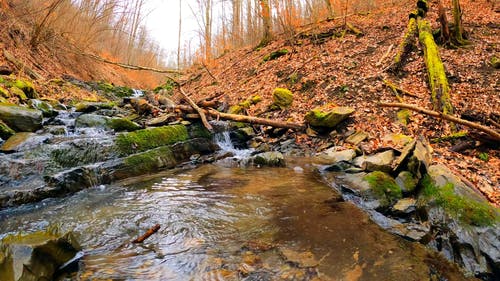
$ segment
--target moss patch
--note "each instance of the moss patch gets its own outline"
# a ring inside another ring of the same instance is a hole
[[[155,93],[158,93],[163,90],[170,94],[171,92],[172,94],[174,87],[175,89],[175,84],[173,81],[169,80],[168,79],[165,83],[160,85],[153,89],[154,94]]]
[[[25,93],[27,97],[31,99],[35,99],[39,97],[33,85],[30,81],[18,79],[13,82],[12,86],[17,88],[21,90]]]
[[[500,215],[498,210],[490,205],[486,202],[479,202],[459,195],[454,192],[454,186],[451,182],[441,187],[436,186],[429,175],[427,175],[421,180],[422,189],[422,193],[425,203],[433,202],[438,206],[442,207],[445,211],[462,222],[470,225],[483,226],[493,225],[500,222]]]
[[[272,60],[274,60],[289,53],[290,52],[286,49],[282,49],[277,51],[272,52],[269,54],[265,56],[264,55],[263,61],[266,62]]]
[[[171,126],[166,126],[162,127],[145,129],[119,135],[116,140],[116,144],[120,155],[127,155],[175,143],[175,142],[184,141],[189,138],[187,128],[182,125],[173,125]]]
[[[305,119],[311,126],[333,128],[353,113],[355,109],[347,107],[337,107],[329,111],[323,111],[322,108],[317,108],[312,110],[306,114]]]
[[[176,161],[170,147],[161,147],[156,149],[148,151],[143,153],[132,155],[124,159],[124,162],[126,166],[126,170],[130,172],[133,175],[137,175],[146,174],[151,172],[156,171],[162,167],[168,167],[168,164],[175,165]]]
[[[393,178],[389,175],[383,172],[375,171],[365,176],[364,178],[369,184],[371,188],[375,195],[376,195],[383,205],[390,205],[395,204],[397,200],[402,198],[402,191]]]
[[[6,140],[15,134],[15,131],[13,130],[1,120],[0,121],[0,138],[4,140]]]
[[[140,129],[141,127],[137,124],[125,118],[113,118],[109,120],[108,119],[107,125],[112,129],[117,132],[122,131],[135,131]]]

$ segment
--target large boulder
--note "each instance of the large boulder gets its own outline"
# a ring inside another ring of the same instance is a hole
[[[109,102],[81,102],[75,105],[75,111],[80,112],[88,113],[99,110],[100,109],[112,109],[115,105],[115,103]]]
[[[0,138],[4,140],[6,140],[11,137],[11,136],[15,134],[15,131],[13,130],[6,124],[1,120],[0,121]]]
[[[24,132],[20,132],[12,136],[0,147],[0,151],[5,152],[13,152],[24,151],[32,149],[47,141],[50,137],[50,135],[38,135],[34,133]]]
[[[429,244],[444,254],[448,259],[453,260],[474,274],[487,280],[494,280],[493,276],[500,274],[500,220],[500,213],[498,209],[490,205],[488,201],[479,193],[465,184],[443,164],[429,166],[428,173],[422,181],[422,187],[418,199],[418,205],[420,209],[420,213],[425,215],[433,227],[433,236],[438,238]]]
[[[48,231],[40,231],[34,233],[23,235],[9,235],[3,238],[0,244],[0,280],[5,281],[15,281],[54,280],[56,271],[67,262],[74,258],[81,249],[81,248],[71,232],[62,235]]]
[[[316,158],[320,163],[329,164],[330,164],[342,161],[351,161],[355,156],[356,158],[356,153],[353,149],[349,149],[341,150],[338,149],[342,147],[332,147],[328,149],[317,154]]]
[[[53,117],[58,115],[58,112],[54,110],[54,109],[51,104],[45,101],[40,100],[36,99],[32,99],[28,101],[28,105],[32,108],[41,111],[44,117]]]
[[[125,118],[117,117],[110,117],[101,115],[93,114],[81,114],[76,120],[74,125],[78,128],[82,128],[91,127],[117,131],[117,132],[124,131],[133,131],[141,129],[140,125]]]
[[[316,108],[307,113],[305,117],[306,122],[315,127],[320,127],[333,128],[337,126],[340,122],[347,118],[354,113],[355,109],[348,107],[336,107],[332,109],[325,111],[320,108]]]
[[[8,104],[0,104],[0,120],[4,121],[9,127],[18,132],[33,132],[41,128],[43,119],[42,112],[38,110],[30,109]]]

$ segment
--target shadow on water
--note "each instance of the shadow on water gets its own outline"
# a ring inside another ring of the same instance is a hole
[[[80,271],[70,278],[77,280],[336,280],[430,280],[433,273],[441,271],[448,280],[465,280],[456,268],[440,262],[443,258],[433,256],[420,245],[408,242],[387,233],[371,222],[366,214],[351,204],[340,200],[337,193],[321,181],[308,165],[299,163],[302,169],[282,168],[230,168],[213,165],[203,165],[193,169],[169,171],[147,179],[136,179],[113,186],[88,189],[66,198],[48,200],[32,205],[0,211],[0,227],[2,234],[20,231],[34,231],[58,223],[64,230],[75,230],[86,252]],[[161,224],[161,229],[142,244],[126,244],[155,224]]]

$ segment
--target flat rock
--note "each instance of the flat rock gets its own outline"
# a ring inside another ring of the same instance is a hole
[[[6,123],[9,127],[18,132],[34,132],[42,127],[43,116],[41,111],[7,104],[0,104],[0,119]]]
[[[348,117],[356,111],[352,108],[348,107],[336,107],[332,109],[324,112],[321,108],[317,108],[312,110],[306,114],[305,119],[311,126],[318,127],[334,128],[342,121]]]
[[[394,212],[399,213],[408,214],[415,211],[416,209],[416,200],[413,198],[405,198],[398,200],[396,203],[392,208]]]
[[[49,139],[51,137],[48,135],[38,135],[34,133],[22,132],[21,133],[17,133],[9,138],[5,143],[1,146],[0,151],[7,152],[15,152],[28,150],[38,146]]]
[[[340,150],[338,150],[342,148],[338,147],[332,147],[318,154],[317,155],[316,159],[320,161],[321,163],[328,164],[334,163],[342,161],[351,161],[355,156],[356,158],[356,152],[352,149]]]
[[[166,125],[173,121],[175,121],[176,117],[176,115],[171,113],[172,114],[168,114],[164,115],[148,120],[146,123],[147,126],[153,126],[153,127]]]
[[[347,137],[345,141],[345,142],[353,145],[357,145],[368,138],[369,136],[366,132],[360,131],[358,131],[353,134]]]
[[[394,150],[389,150],[383,152],[368,156],[362,156],[355,158],[353,163],[357,166],[365,170],[370,171],[378,171],[389,172],[392,170],[391,165],[394,159]]]

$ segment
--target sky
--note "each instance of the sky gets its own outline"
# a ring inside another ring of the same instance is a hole
[[[160,46],[169,52],[176,52],[177,50],[179,15],[179,0],[147,0],[145,10],[147,12],[144,23],[150,33],[151,37],[160,44]],[[198,24],[189,6],[190,5],[196,10],[196,0],[182,0],[182,28],[181,43],[192,41],[192,44],[197,44],[198,39],[197,34]]]

